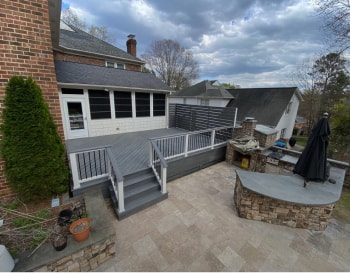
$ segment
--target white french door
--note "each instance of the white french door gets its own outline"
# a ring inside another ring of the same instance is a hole
[[[67,135],[67,138],[70,139],[88,137],[87,118],[85,108],[85,104],[83,99],[78,99],[64,98],[63,101],[65,119],[65,123]]]

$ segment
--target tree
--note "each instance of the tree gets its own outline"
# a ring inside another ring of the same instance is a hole
[[[154,72],[156,76],[163,80],[170,87],[175,90],[179,90],[189,86],[192,80],[198,79],[199,70],[199,66],[196,60],[195,60],[191,51],[183,47],[176,41],[164,39],[165,40],[154,41],[144,54],[140,57],[145,60],[150,69]]]
[[[350,142],[350,105],[348,99],[344,98],[339,101],[339,103],[334,104],[333,108],[333,114],[330,119],[332,133],[330,137],[330,154],[334,159],[347,161],[349,160]]]
[[[350,4],[349,0],[315,0],[317,12],[322,19],[324,23],[324,29],[331,32],[335,38],[329,40],[329,44],[335,49],[339,52],[342,52],[349,49],[350,43]],[[330,35],[327,37],[331,37]]]
[[[338,53],[329,53],[316,60],[313,66],[313,70],[315,74],[315,78],[314,89],[318,90],[321,94],[321,102],[324,108],[324,110],[332,114],[333,110],[333,105],[337,103],[342,99],[347,97],[349,92],[349,74],[346,68],[346,60]]]
[[[235,89],[235,85],[234,84],[226,83],[222,83],[221,86],[227,89]]]
[[[63,10],[61,14],[61,18],[64,22],[77,28],[87,32],[93,36],[107,42],[112,44],[115,43],[116,39],[113,35],[108,32],[107,28],[103,26],[99,27],[100,26],[90,25],[88,28],[86,24],[73,10],[72,11],[70,8]]]
[[[305,117],[307,120],[307,135],[310,135],[312,129],[314,125],[318,120],[320,116],[320,104],[321,98],[320,94],[317,90],[311,89],[307,89],[309,90],[306,90],[302,93],[303,101],[300,103],[298,111],[299,115]]]
[[[3,136],[0,147],[1,155],[4,160],[4,171],[10,187],[16,193],[25,201],[39,201],[67,191],[69,171],[65,161],[65,150],[55,124],[51,115],[47,104],[44,100],[41,90],[31,77],[25,79],[22,77],[14,76],[9,81],[5,89],[4,107],[2,115],[3,123],[0,128]]]

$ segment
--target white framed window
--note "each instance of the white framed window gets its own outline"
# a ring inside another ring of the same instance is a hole
[[[125,64],[121,63],[119,63],[111,61],[106,61],[106,67],[110,68],[123,69],[124,71],[125,67]]]

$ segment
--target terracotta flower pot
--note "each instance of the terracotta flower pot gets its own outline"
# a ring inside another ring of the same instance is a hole
[[[91,224],[91,220],[88,218],[82,218],[75,221],[71,224],[69,229],[74,239],[78,242],[80,242],[86,240],[89,236]]]

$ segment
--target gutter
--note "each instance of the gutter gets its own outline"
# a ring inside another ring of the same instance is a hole
[[[65,83],[59,82],[57,83],[60,88],[75,88],[79,87],[84,89],[91,88],[96,88],[101,89],[106,91],[110,90],[121,91],[141,91],[148,92],[169,93],[169,95],[172,91],[171,90],[155,89],[146,88],[130,87],[120,86],[100,85],[83,84],[75,83]],[[107,90],[104,89],[109,89]]]

